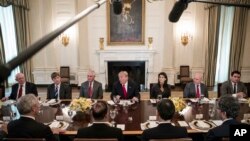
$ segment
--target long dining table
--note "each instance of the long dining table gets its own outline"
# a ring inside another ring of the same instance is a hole
[[[141,123],[144,123],[148,121],[150,116],[156,116],[156,104],[149,101],[151,100],[142,100],[138,103],[135,103],[131,105],[125,107],[122,105],[109,105],[110,108],[114,108],[117,110],[117,114],[114,120],[115,120],[116,125],[123,124],[125,125],[125,129],[123,131],[123,135],[141,135],[143,131],[141,128]],[[185,109],[185,113],[183,110],[182,114],[175,114],[171,122],[176,126],[180,126],[178,121],[185,121],[187,124],[197,119],[198,116],[200,119],[208,121],[211,120],[221,120],[216,110],[216,99],[214,103],[204,102],[206,103],[193,102],[188,99],[183,99],[186,101],[188,108]],[[55,120],[56,116],[60,116],[63,115],[62,108],[70,104],[71,100],[62,100],[60,104],[52,106],[42,106],[41,108],[43,112],[36,117],[36,120],[45,123],[49,123]],[[66,130],[59,134],[66,135],[77,135],[77,129],[88,126],[92,122],[91,117],[87,118],[84,118],[84,120],[80,120],[69,122],[69,125]],[[248,102],[240,103],[240,112],[237,120],[241,121],[246,113],[250,113],[250,106]],[[196,133],[204,133],[204,131],[193,129],[189,126],[187,128],[189,134]],[[211,111],[212,108],[215,111]]]

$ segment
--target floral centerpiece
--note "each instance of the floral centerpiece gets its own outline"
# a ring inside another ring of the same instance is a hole
[[[185,101],[181,98],[177,97],[170,97],[170,98],[173,102],[175,107],[175,111],[177,112],[181,112],[186,106],[186,105]]]
[[[72,110],[77,111],[84,112],[91,109],[92,103],[91,99],[81,98],[83,97],[76,99],[71,100],[73,101],[71,102],[69,107],[71,111]]]

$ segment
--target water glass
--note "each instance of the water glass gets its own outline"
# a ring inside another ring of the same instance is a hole
[[[159,94],[158,93],[157,98],[160,102],[162,100],[162,96],[163,95]]]
[[[115,120],[116,114],[116,110],[112,109],[114,110],[110,110],[110,117],[112,120],[111,122],[114,126],[115,123],[114,118]]]

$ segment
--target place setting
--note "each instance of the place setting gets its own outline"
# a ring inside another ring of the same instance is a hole
[[[149,120],[148,120],[145,122],[140,124],[142,130],[143,130],[156,127],[159,125],[159,121],[158,123],[157,118],[156,116],[149,116]]]

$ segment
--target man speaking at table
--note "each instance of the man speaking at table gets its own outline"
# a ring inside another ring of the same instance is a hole
[[[140,100],[140,96],[139,89],[137,85],[134,81],[128,79],[128,75],[127,71],[120,71],[118,74],[119,81],[115,82],[113,86],[113,91],[112,89],[111,98],[112,100],[127,99],[131,99],[136,102],[138,102]]]

